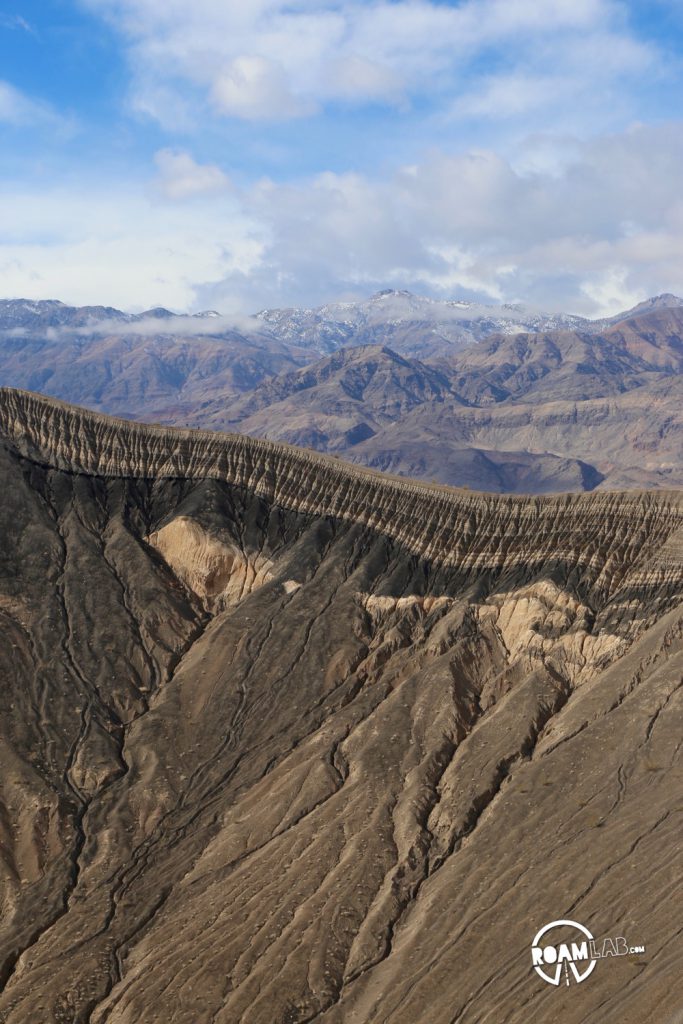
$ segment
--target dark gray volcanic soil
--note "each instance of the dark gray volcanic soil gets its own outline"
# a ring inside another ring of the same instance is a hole
[[[683,658],[683,496],[677,492],[603,493],[528,499],[477,494],[401,481],[290,447],[233,436],[154,429],[108,419],[23,393],[0,391],[0,617],[0,801],[0,1023],[5,1024],[370,1024],[678,1024],[683,1013],[680,985],[683,781],[680,761]],[[584,984],[549,986],[532,971],[530,943],[542,924],[567,916],[599,936],[624,936],[647,952],[600,962]]]

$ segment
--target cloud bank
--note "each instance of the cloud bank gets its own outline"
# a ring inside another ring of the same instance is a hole
[[[221,172],[196,164],[189,156],[163,154],[169,200],[144,199],[133,193],[92,192],[75,203],[72,197],[46,194],[37,209],[32,194],[5,196],[0,202],[0,215],[13,238],[0,247],[0,266],[8,294],[31,291],[31,273],[36,296],[50,279],[57,294],[77,302],[107,301],[125,307],[215,308],[225,313],[250,312],[265,306],[315,303],[344,295],[362,295],[388,284],[442,297],[467,297],[490,301],[525,301],[543,307],[599,316],[616,311],[658,291],[683,291],[683,199],[680,193],[680,169],[683,164],[683,124],[645,126],[575,146],[571,156],[543,171],[520,170],[509,160],[488,150],[451,154],[434,151],[418,164],[398,167],[388,178],[328,172],[285,184],[264,179],[246,187],[225,189]],[[48,246],[36,240],[31,226],[48,226],[53,240]]]
[[[452,4],[421,0],[296,0],[295,4],[279,0],[196,0],[83,0],[89,9],[105,17],[124,38],[133,75],[132,92],[135,106],[169,125],[188,104],[211,106],[220,115],[251,121],[282,120],[310,116],[331,104],[403,104],[425,98],[449,107],[453,116],[474,117],[525,113],[548,103],[547,79],[560,84],[567,99],[590,98],[592,107],[601,91],[627,77],[655,71],[656,49],[629,30],[626,5],[615,0],[467,0]]]
[[[174,200],[182,200],[193,196],[219,193],[231,188],[230,178],[215,164],[198,164],[188,152],[164,148],[156,153],[154,159],[160,173],[156,184],[162,194],[167,198]]]
[[[525,302],[539,307],[603,316],[660,291],[683,292],[683,217],[679,192],[683,163],[680,69],[661,32],[644,32],[640,0],[250,0],[69,0],[108,27],[122,60],[118,120],[97,125],[89,151],[87,131],[80,131],[78,158],[63,153],[50,164],[40,144],[0,192],[0,266],[4,293],[142,310],[160,304],[175,310],[217,309],[230,315],[276,305],[308,305],[396,286],[440,297]],[[51,107],[0,81],[0,122],[48,136]],[[8,146],[15,167],[21,158]]]

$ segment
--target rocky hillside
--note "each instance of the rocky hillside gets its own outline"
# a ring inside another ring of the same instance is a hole
[[[188,418],[190,422],[222,430],[237,429],[252,436],[284,440],[316,450],[335,453],[356,462],[403,475],[500,492],[534,493],[593,490],[604,478],[593,466],[577,458],[567,458],[542,451],[512,450],[505,440],[492,447],[483,433],[481,448],[474,445],[465,425],[469,421],[470,403],[458,395],[448,373],[415,359],[407,359],[384,347],[370,346],[345,349],[306,368],[271,379],[236,400],[208,402]]]
[[[339,454],[348,460],[409,476],[500,492],[537,493],[615,488],[683,486],[683,373],[683,309],[667,307],[632,316],[597,333],[564,331],[496,335],[450,358],[431,363],[403,357],[383,346],[346,349],[302,369],[267,380],[237,399],[210,401],[185,418],[194,425],[236,430]]]
[[[529,499],[472,493],[407,481],[272,442],[126,423],[7,389],[0,393],[2,689],[0,723],[0,1020],[5,1024],[288,1024],[537,1022],[659,1024],[677,1019],[683,1006],[672,976],[681,954],[676,884],[680,876],[680,718],[683,695],[683,500],[679,492],[573,495]],[[564,918],[580,921],[597,938],[620,935],[647,951],[599,961],[584,985],[550,986],[532,970],[531,942],[541,925]]]
[[[465,302],[440,302],[402,292],[386,291],[363,302],[335,304],[312,310],[269,310],[252,317],[225,318],[213,310],[185,317],[157,307],[135,315],[105,306],[73,307],[57,301],[0,300],[0,384],[30,389],[113,414],[179,423],[214,399],[224,404],[268,379],[311,363],[341,348],[390,343],[394,350],[423,358],[431,354],[448,355],[497,331],[531,331],[591,324],[579,318],[543,314],[516,306],[478,306]]]
[[[207,313],[189,317],[177,316],[161,308],[134,315],[106,307],[69,307],[60,302],[4,301],[0,302],[0,384],[40,391],[49,395],[121,415],[142,418],[172,420],[181,417],[187,409],[195,411],[210,399],[228,400],[256,386],[263,379],[294,368],[307,361],[309,355],[283,343],[251,321],[237,326],[215,314]]]
[[[679,425],[683,360],[683,303],[673,295],[658,296],[611,320],[596,321],[534,313],[519,306],[483,307],[464,302],[442,302],[389,290],[362,302],[336,304],[313,310],[270,310],[233,324],[213,311],[184,318],[161,308],[134,315],[103,307],[72,308],[57,302],[0,302],[0,382],[39,391],[102,411],[153,422],[241,432],[300,445],[402,475],[497,492],[546,493],[602,488],[683,486],[682,440]]]

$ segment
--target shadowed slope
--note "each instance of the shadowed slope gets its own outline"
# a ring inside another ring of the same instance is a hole
[[[669,979],[679,943],[675,893],[681,808],[676,719],[682,692],[683,502],[678,493],[504,498],[406,482],[295,449],[236,436],[161,430],[112,420],[23,393],[0,393],[2,670],[1,964],[0,1020],[104,1024],[358,1022],[584,1021],[665,1022],[682,1008]],[[580,988],[551,990],[530,970],[530,941],[542,923],[574,915],[596,934],[625,934],[648,945],[646,957],[603,963]]]
[[[683,482],[681,462],[681,397],[683,385],[683,315],[680,308],[656,307],[615,324],[602,323],[600,331],[585,328],[494,335],[432,366],[376,346],[345,350],[304,369],[265,381],[237,400],[213,399],[188,414],[188,423],[214,429],[237,429],[254,437],[268,437],[339,454],[353,462],[414,477],[495,492],[538,493],[680,486]]]

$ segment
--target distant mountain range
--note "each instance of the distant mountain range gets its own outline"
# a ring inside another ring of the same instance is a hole
[[[659,295],[613,318],[593,321],[570,315],[544,314],[519,305],[481,306],[465,302],[442,302],[401,291],[383,291],[362,302],[333,304],[314,309],[267,310],[235,321],[212,311],[182,317],[162,308],[131,315],[109,307],[70,307],[56,301],[0,300],[0,384],[25,388],[124,417],[234,431],[293,442],[385,470],[486,490],[536,493],[599,488],[683,486],[683,300],[673,295]]]
[[[412,294],[406,291],[384,290],[365,301],[329,304],[315,309],[285,309],[261,311],[256,317],[282,340],[299,345],[304,344],[322,355],[353,345],[386,344],[399,354],[424,358],[449,354],[493,334],[585,327],[593,322],[571,315],[542,313],[518,304],[494,306],[461,301],[440,301]]]

